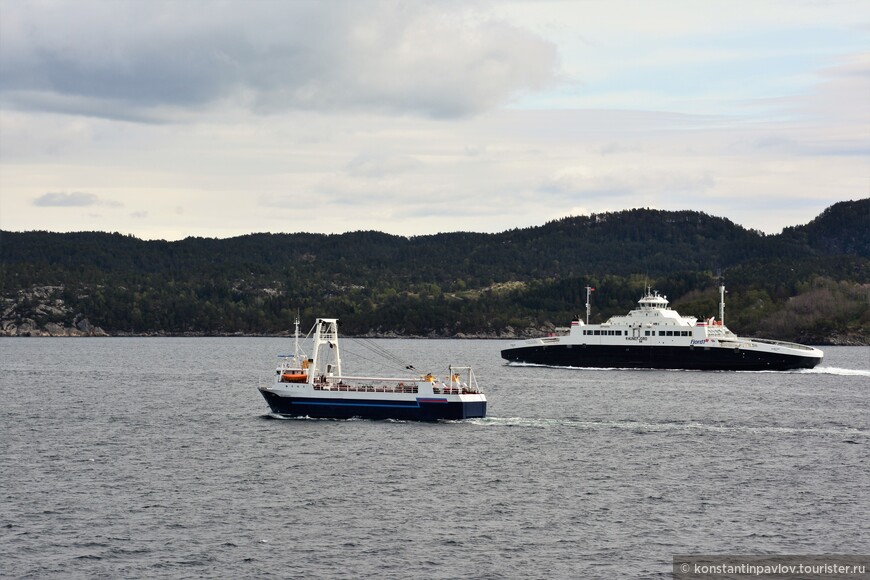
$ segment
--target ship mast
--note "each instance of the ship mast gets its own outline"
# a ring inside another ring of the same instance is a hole
[[[719,291],[720,295],[719,312],[719,316],[720,324],[724,326],[724,310],[725,306],[724,301],[725,292],[724,277],[720,276],[719,279]]]
[[[295,321],[295,330],[294,334],[295,338],[294,351],[294,360],[295,364],[301,364],[301,361],[299,359],[299,319],[298,312]]]
[[[341,377],[341,361],[338,342],[337,319],[322,319],[318,318],[312,331],[312,348],[313,352],[309,372],[309,383],[313,380],[314,375],[335,376]]]
[[[591,310],[590,296],[592,291],[595,291],[595,288],[586,285],[586,323],[588,326],[590,318]]]

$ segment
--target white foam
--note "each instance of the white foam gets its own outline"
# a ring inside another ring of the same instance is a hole
[[[536,428],[569,427],[592,430],[609,429],[643,432],[700,431],[727,433],[790,434],[822,434],[856,438],[870,438],[870,432],[852,427],[833,428],[811,427],[763,426],[725,425],[712,425],[695,422],[666,422],[656,423],[626,420],[598,421],[587,421],[571,418],[560,419],[509,417],[486,417],[488,418],[468,420],[470,423],[483,426]]]
[[[803,374],[823,374],[845,376],[863,376],[870,377],[870,370],[849,369],[833,367],[816,367],[812,369],[799,369],[792,372]]]
[[[689,369],[664,369],[642,368],[600,367],[588,367],[545,365],[541,364],[517,362],[508,362],[506,366],[525,367],[535,367],[584,371],[634,371],[699,372],[709,373],[720,372],[761,373],[772,373],[821,374],[845,376],[865,376],[870,377],[870,370],[850,369],[831,367],[816,367],[811,369],[773,370],[711,370]]]

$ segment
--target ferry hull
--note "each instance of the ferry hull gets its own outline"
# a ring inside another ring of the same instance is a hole
[[[450,401],[437,397],[428,398],[423,397],[412,400],[318,398],[314,397],[282,396],[267,390],[260,390],[273,413],[284,416],[345,419],[356,417],[371,419],[389,419],[422,421],[455,420],[486,417],[486,401]]]
[[[715,347],[655,346],[576,345],[545,345],[520,347],[502,350],[501,357],[511,362],[564,367],[608,368],[637,368],[660,369],[753,371],[768,370],[787,370],[813,368],[821,362],[821,357],[796,355],[758,350]]]

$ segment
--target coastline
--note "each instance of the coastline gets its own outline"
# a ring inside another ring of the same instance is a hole
[[[278,333],[249,333],[237,332],[213,333],[198,331],[175,332],[159,331],[149,331],[137,332],[133,331],[109,332],[98,326],[92,325],[86,318],[71,326],[66,326],[55,323],[49,323],[40,326],[30,320],[24,321],[19,325],[7,323],[0,326],[0,337],[14,337],[18,338],[39,337],[64,338],[95,337],[165,338],[170,337],[195,338],[217,338],[224,337],[247,338],[288,338],[293,335],[289,330]],[[518,331],[511,328],[504,332],[452,333],[452,334],[432,332],[425,335],[400,333],[395,331],[377,332],[343,335],[348,338],[389,339],[424,339],[519,340],[544,336],[552,332],[552,328],[529,328]],[[870,346],[870,337],[862,333],[837,333],[827,336],[801,336],[789,341],[820,346]]]

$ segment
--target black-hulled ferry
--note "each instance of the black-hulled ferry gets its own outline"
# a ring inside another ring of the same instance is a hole
[[[560,334],[513,343],[500,354],[509,362],[565,367],[596,368],[631,368],[709,370],[789,370],[815,367],[822,361],[823,352],[819,349],[794,343],[737,336],[723,324],[725,285],[720,283],[720,304],[719,321],[714,318],[703,320],[681,315],[669,307],[666,297],[650,290],[638,301],[638,307],[623,316],[615,316],[600,324],[589,324],[590,294],[594,289],[587,287],[587,322],[578,318]]]
[[[296,337],[294,355],[281,356],[273,381],[259,389],[273,413],[284,416],[341,419],[355,417],[378,419],[418,420],[422,421],[455,420],[486,417],[486,397],[480,390],[471,367],[448,366],[446,376],[442,381],[432,374],[395,378],[343,376],[336,319],[318,319],[306,338],[310,341],[311,357],[303,353],[299,343],[299,322],[296,320]]]

